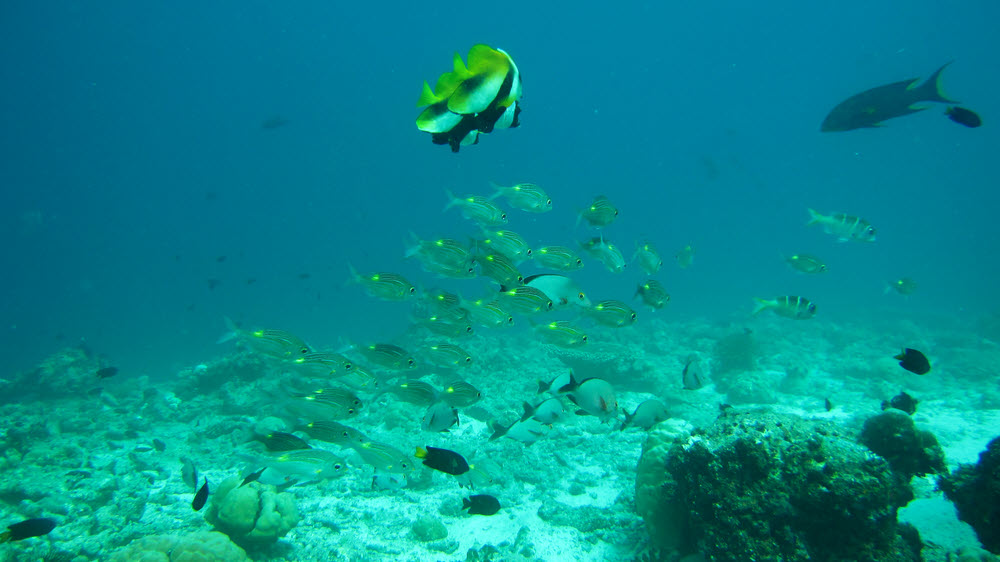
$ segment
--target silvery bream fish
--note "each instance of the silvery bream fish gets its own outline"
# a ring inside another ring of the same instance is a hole
[[[638,260],[641,269],[649,275],[653,275],[659,271],[663,265],[663,261],[655,247],[650,242],[646,241],[641,243],[637,243],[637,248],[632,260]]]
[[[571,373],[570,383],[559,389],[560,393],[567,394],[572,402],[581,409],[577,411],[578,415],[587,414],[597,416],[603,421],[616,417],[618,409],[618,405],[614,390],[611,384],[600,378],[590,378],[580,382],[576,382],[575,378]]]
[[[451,427],[459,424],[458,411],[444,402],[439,402],[430,406],[422,420],[422,428],[427,431],[438,432],[447,432]]]
[[[533,255],[533,260],[542,267],[562,271],[574,271],[582,268],[584,264],[581,258],[574,252],[568,248],[561,246],[545,246],[537,250]]]
[[[384,272],[377,272],[365,274],[359,273],[353,266],[349,264],[351,279],[363,287],[367,294],[373,297],[389,301],[401,301],[415,296],[417,292],[415,286],[399,274]]]
[[[561,397],[550,397],[535,405],[534,406],[525,401],[522,405],[524,412],[520,421],[524,422],[528,419],[533,419],[541,423],[550,425],[559,419],[565,411]]]
[[[620,429],[623,430],[630,426],[638,427],[643,429],[648,430],[656,424],[670,418],[666,407],[661,401],[654,399],[650,399],[645,401],[638,405],[632,414],[624,413],[624,420]]]
[[[865,128],[881,127],[883,120],[903,116],[921,111],[928,107],[913,107],[914,102],[927,101],[949,103],[959,103],[947,98],[940,89],[940,75],[950,62],[937,69],[921,86],[916,86],[919,78],[905,80],[873,88],[852,96],[838,104],[826,117],[821,125],[821,132],[837,132]]]
[[[444,209],[446,211],[451,208],[456,206],[460,208],[464,217],[477,223],[483,226],[499,226],[507,223],[507,216],[505,212],[485,197],[474,195],[469,195],[462,197],[457,197],[449,191],[445,190],[449,201]]]
[[[583,249],[594,258],[600,261],[606,266],[608,270],[614,273],[622,273],[626,267],[627,263],[621,250],[614,244],[603,239],[603,237],[595,237],[589,241],[580,244]]]
[[[800,272],[811,274],[823,273],[827,271],[827,266],[817,257],[806,254],[794,254],[784,260],[793,268]]]
[[[564,306],[570,304],[586,307],[590,306],[591,302],[586,294],[575,281],[563,275],[555,274],[538,274],[523,279],[524,285],[538,289],[550,299],[555,307]]]
[[[543,213],[552,210],[552,201],[542,188],[532,183],[521,183],[510,186],[503,186],[490,182],[491,187],[496,191],[490,198],[491,200],[503,196],[511,206],[524,211],[535,213]]]
[[[633,324],[637,318],[636,312],[623,302],[615,300],[607,300],[596,303],[589,311],[589,315],[600,324],[613,327],[623,327]]]
[[[650,279],[637,286],[635,297],[641,297],[643,302],[654,310],[658,310],[664,307],[670,300],[670,296],[662,284],[655,280]]]
[[[876,237],[876,229],[864,219],[842,213],[836,213],[829,215],[823,215],[810,208],[808,211],[811,218],[807,225],[817,224],[822,226],[827,233],[837,236],[839,241],[847,241],[874,242]]]
[[[619,211],[605,195],[599,195],[594,200],[587,208],[583,209],[579,215],[577,225],[581,219],[586,221],[591,226],[597,228],[602,228],[611,224],[618,217]]]
[[[753,315],[756,315],[765,310],[770,310],[780,316],[793,319],[808,319],[813,318],[816,312],[816,305],[804,297],[796,296],[781,296],[774,299],[770,299],[754,298],[756,305]]]

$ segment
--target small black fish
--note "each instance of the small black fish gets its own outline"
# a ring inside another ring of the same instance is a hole
[[[263,473],[268,467],[265,467],[245,477],[240,485],[241,487],[249,483],[257,481]]]
[[[470,468],[465,458],[461,455],[453,451],[445,449],[441,449],[427,446],[426,449],[418,447],[415,456],[422,459],[424,465],[439,471],[456,476],[469,472]]]
[[[166,444],[162,441],[158,439],[154,438],[152,442],[153,447],[159,452],[164,452],[166,448]]]
[[[919,401],[905,392],[901,392],[900,394],[892,398],[891,400],[882,402],[882,410],[886,410],[890,408],[901,410],[911,416],[915,413],[917,405]]]
[[[110,378],[118,373],[118,367],[105,367],[96,371],[96,376],[101,379]]]
[[[209,290],[213,290],[221,284],[220,280],[213,278],[207,279],[207,283]]]
[[[204,484],[198,491],[195,496],[192,503],[192,507],[196,512],[203,508],[207,501],[209,493],[209,489],[207,477],[206,476]]]
[[[57,525],[56,521],[50,518],[33,518],[7,526],[8,530],[0,534],[0,543],[12,541],[18,541],[28,538],[42,536],[47,534],[53,530]]]
[[[308,273],[301,273],[296,277],[301,280],[306,280],[310,278],[312,274]]]
[[[919,375],[923,375],[931,371],[931,367],[929,361],[923,353],[917,350],[909,348],[905,348],[901,354],[894,356],[895,359],[900,361],[899,365],[909,371]]]
[[[833,409],[833,405],[829,398],[826,398],[824,403],[826,411],[829,412]]]
[[[945,113],[952,121],[970,128],[975,128],[981,126],[982,122],[980,117],[974,112],[970,110],[956,106],[952,106],[947,108]]]
[[[483,515],[490,516],[496,514],[500,509],[500,503],[496,497],[489,495],[474,495],[467,498],[463,498],[463,510],[468,508],[468,513],[472,515]]]
[[[221,255],[216,258],[216,262],[218,263],[222,263],[226,261],[227,260],[227,256],[223,255]]]

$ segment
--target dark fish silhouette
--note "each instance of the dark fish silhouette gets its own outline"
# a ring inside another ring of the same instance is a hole
[[[105,367],[100,369],[96,372],[96,376],[101,379],[110,378],[118,373],[118,367]]]
[[[490,516],[496,514],[500,509],[500,503],[496,497],[489,495],[474,495],[467,498],[463,498],[463,510],[468,508],[468,513],[474,515],[483,515]]]
[[[34,518],[7,526],[8,530],[0,534],[0,543],[12,541],[18,541],[28,538],[42,536],[47,534],[55,528],[57,524],[55,520],[48,518]]]
[[[900,394],[892,398],[891,400],[882,402],[882,411],[891,408],[900,410],[907,413],[908,415],[912,415],[915,413],[918,402],[919,401],[905,392],[901,392]]]
[[[894,356],[895,359],[900,361],[899,365],[909,371],[919,375],[923,375],[931,371],[931,367],[929,361],[923,353],[917,350],[909,348],[905,348],[901,354]]]
[[[450,450],[437,448],[429,446],[425,448],[418,447],[415,456],[422,459],[424,465],[448,474],[457,476],[468,472],[470,468],[466,460],[462,455]]]
[[[970,110],[956,106],[947,107],[945,114],[953,121],[970,128],[975,128],[981,126],[982,122],[978,114]]]
[[[240,485],[241,487],[249,483],[257,481],[263,473],[268,467],[265,467],[245,477]]]
[[[941,91],[939,82],[941,73],[951,62],[942,66],[921,85],[914,87],[919,78],[910,79],[870,89],[850,97],[839,104],[827,115],[821,126],[821,132],[835,132],[877,127],[885,120],[918,112],[927,107],[912,107],[912,104],[922,101],[950,103],[959,103],[947,98]]]
[[[261,122],[260,129],[268,130],[272,130],[277,129],[284,126],[288,124],[288,120],[279,115],[275,115],[268,118]]]
[[[155,451],[161,452],[165,451],[166,447],[166,444],[162,441],[158,439],[154,438],[152,441],[153,447],[157,450]]]
[[[209,489],[207,477],[205,479],[204,485],[199,489],[194,498],[192,503],[192,507],[196,512],[203,508],[207,501],[209,493]]]

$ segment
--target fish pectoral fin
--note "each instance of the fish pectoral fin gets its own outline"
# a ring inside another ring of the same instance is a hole
[[[575,414],[579,416],[584,416],[591,415],[590,413],[582,409],[575,411]]]

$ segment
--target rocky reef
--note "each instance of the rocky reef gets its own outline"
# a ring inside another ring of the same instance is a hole
[[[972,526],[984,548],[995,554],[1000,554],[1000,436],[990,441],[986,450],[981,453],[977,465],[962,465],[949,475],[942,476],[938,483],[945,496],[955,504],[961,520]]]
[[[919,560],[921,545],[917,530],[897,522],[896,511],[913,496],[907,480],[894,475],[888,461],[872,453],[840,428],[787,415],[727,410],[707,429],[688,436],[667,430],[651,432],[640,461],[636,488],[637,508],[647,524],[656,550],[683,555],[700,551],[709,560],[739,560],[832,561],[849,560],[892,561]]]

